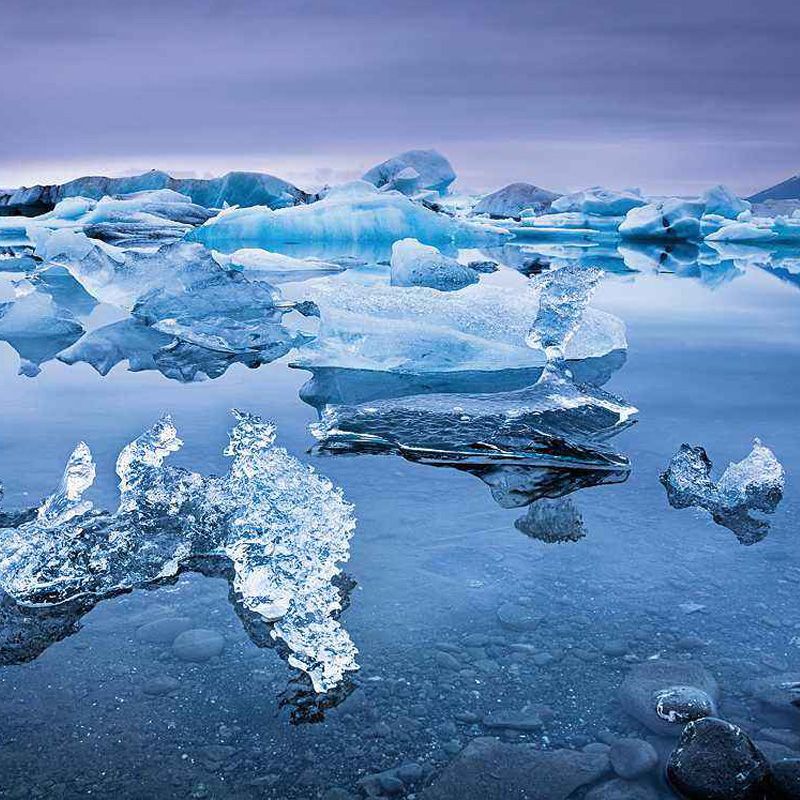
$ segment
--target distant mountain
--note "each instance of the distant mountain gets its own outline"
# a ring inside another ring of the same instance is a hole
[[[775,200],[800,199],[800,173],[778,184],[753,195],[747,199],[752,202],[763,202],[767,200]]]

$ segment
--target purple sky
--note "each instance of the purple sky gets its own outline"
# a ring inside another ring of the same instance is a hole
[[[689,192],[720,181],[745,194],[800,172],[800,0],[673,0],[664,4],[631,0],[536,0],[389,2],[298,0],[76,0],[0,0],[2,39],[0,186],[61,180],[91,172],[122,174],[157,167],[176,173],[217,174],[232,169],[261,169],[306,185],[349,178],[400,150],[433,146],[449,156],[464,188],[487,189],[520,179],[561,191],[598,183],[619,187],[637,185],[650,192]]]

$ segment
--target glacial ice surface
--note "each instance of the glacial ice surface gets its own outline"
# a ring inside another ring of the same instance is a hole
[[[666,471],[661,474],[660,479],[666,490],[670,506],[680,509],[696,506],[708,510],[715,522],[732,530],[743,544],[752,544],[763,539],[769,529],[769,523],[751,512],[774,513],[783,496],[785,477],[784,469],[770,449],[756,439],[751,453],[742,461],[730,464],[718,481],[714,482],[711,476],[712,463],[703,447],[683,444],[673,457]]]
[[[423,286],[442,291],[454,291],[478,282],[478,275],[476,271],[459,263],[456,259],[444,255],[434,246],[421,244],[417,239],[408,238],[394,242],[392,249],[390,279],[391,285],[400,287]]]
[[[261,246],[307,242],[345,243],[350,242],[390,242],[412,237],[429,244],[464,243],[506,238],[510,235],[498,227],[457,220],[446,214],[435,212],[395,191],[382,192],[366,181],[354,181],[331,189],[323,199],[312,204],[274,211],[261,207],[226,210],[189,233],[187,238],[223,250],[232,242],[245,242]]]
[[[246,609],[271,625],[272,635],[288,649],[288,664],[308,674],[317,693],[333,690],[356,665],[356,649],[337,619],[342,599],[334,582],[349,554],[349,540],[355,528],[353,509],[331,482],[274,445],[275,425],[252,415],[234,411],[237,420],[225,453],[233,459],[227,476],[208,477],[163,463],[182,443],[169,417],[165,417],[122,450],[117,461],[121,502],[116,512],[96,511],[81,496],[94,479],[94,467],[88,447],[81,442],[70,457],[60,487],[42,503],[35,518],[0,530],[0,588],[21,604],[55,604],[107,596],[174,576],[184,569],[192,569],[192,559],[215,558],[229,562],[233,572],[232,587]]]

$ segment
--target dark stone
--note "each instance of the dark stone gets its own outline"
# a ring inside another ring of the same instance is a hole
[[[608,756],[563,749],[543,752],[528,746],[504,743],[492,738],[479,738],[472,741],[459,755],[420,796],[424,800],[549,800],[565,800],[580,787],[593,783],[609,771]]]
[[[800,759],[788,759],[779,761],[772,765],[773,789],[775,800],[800,800]]]
[[[619,779],[615,779],[589,790],[584,800],[658,800],[658,796],[655,790],[650,786]]]
[[[516,603],[510,602],[506,602],[499,607],[497,611],[497,617],[502,627],[511,630],[520,632],[525,631],[530,631],[536,629],[543,619],[543,615],[537,614],[530,609]]]
[[[666,772],[670,784],[688,800],[767,800],[770,776],[768,763],[746,734],[739,728],[718,718],[709,717],[686,724],[677,747],[669,757]]]
[[[620,739],[612,745],[609,756],[614,771],[622,778],[631,780],[646,774],[654,769],[658,763],[658,754],[652,745],[646,741],[639,739]]]
[[[679,736],[686,722],[705,716],[714,716],[719,692],[715,679],[703,666],[690,662],[674,662],[655,660],[634,665],[620,687],[620,701],[625,711],[655,733],[664,736]]]

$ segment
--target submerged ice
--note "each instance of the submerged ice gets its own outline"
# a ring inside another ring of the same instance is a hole
[[[785,477],[784,469],[770,449],[756,439],[751,453],[742,461],[730,464],[716,483],[711,477],[712,463],[703,447],[684,444],[673,457],[666,471],[661,474],[660,479],[666,490],[670,506],[679,509],[697,507],[708,510],[715,522],[732,530],[743,544],[752,544],[764,538],[769,530],[769,523],[752,512],[774,513],[783,496]]]
[[[81,495],[93,482],[95,470],[88,446],[81,442],[71,454],[59,488],[41,504],[35,516],[16,526],[0,528],[0,588],[19,604],[55,605],[87,599],[94,600],[176,576],[199,560],[218,559],[230,565],[232,590],[245,608],[271,626],[272,636],[286,648],[288,663],[308,675],[317,693],[332,690],[356,667],[356,649],[337,619],[342,604],[337,582],[341,563],[349,558],[349,541],[356,524],[352,509],[336,486],[274,444],[275,426],[253,415],[238,412],[226,454],[232,458],[229,473],[223,477],[205,476],[163,462],[183,444],[168,416],[123,449],[116,464],[121,499],[117,511],[96,511]]]

